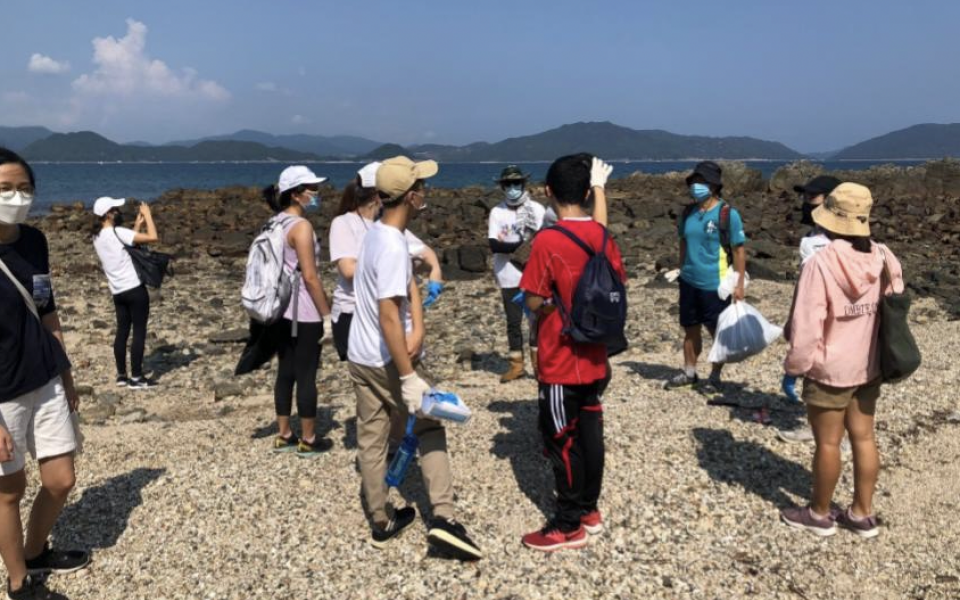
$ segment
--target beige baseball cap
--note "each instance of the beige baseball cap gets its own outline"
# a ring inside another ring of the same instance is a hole
[[[431,178],[437,174],[439,169],[436,161],[430,160],[416,162],[405,156],[398,156],[383,161],[376,172],[376,186],[378,190],[392,198],[398,198],[411,189],[418,180]]]

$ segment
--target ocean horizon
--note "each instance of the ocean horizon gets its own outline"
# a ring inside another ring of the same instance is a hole
[[[36,161],[31,163],[37,178],[36,210],[47,211],[52,205],[81,202],[89,206],[99,196],[123,197],[150,202],[172,189],[191,189],[208,190],[236,186],[266,186],[274,182],[287,163],[275,161],[235,162],[54,162]],[[533,180],[543,180],[550,161],[517,161],[512,163],[500,162],[441,162],[439,174],[430,181],[433,186],[443,188],[494,187],[496,178],[506,164],[525,165]],[[614,167],[613,179],[625,177],[637,172],[656,174],[689,170],[698,158],[673,160],[640,160],[610,159]],[[328,180],[333,187],[342,188],[367,161],[312,161],[303,163]],[[908,166],[925,163],[927,159],[909,160],[875,160],[809,161],[823,165],[826,170],[860,170],[881,164]],[[741,160],[768,178],[780,167],[796,160]]]

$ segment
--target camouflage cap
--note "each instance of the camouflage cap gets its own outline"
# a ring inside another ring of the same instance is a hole
[[[523,173],[519,167],[515,165],[509,165],[501,171],[499,178],[495,179],[498,183],[513,182],[526,182],[530,177],[530,175]]]

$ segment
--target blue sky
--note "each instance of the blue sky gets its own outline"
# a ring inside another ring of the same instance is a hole
[[[534,133],[575,121],[604,120],[639,129],[663,129],[682,134],[745,135],[780,141],[801,151],[831,150],[919,122],[960,122],[960,37],[960,1],[689,1],[685,2],[459,1],[354,2],[166,0],[162,2],[21,0],[3,2],[4,56],[0,66],[0,125],[43,125],[58,131],[92,129],[118,141],[162,142],[253,128],[275,133],[349,134],[402,143],[465,143]]]

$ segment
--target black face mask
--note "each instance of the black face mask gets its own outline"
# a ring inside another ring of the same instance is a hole
[[[801,220],[801,224],[808,225],[814,225],[815,223],[812,217],[812,212],[816,209],[816,205],[804,202],[801,209],[802,215]]]

